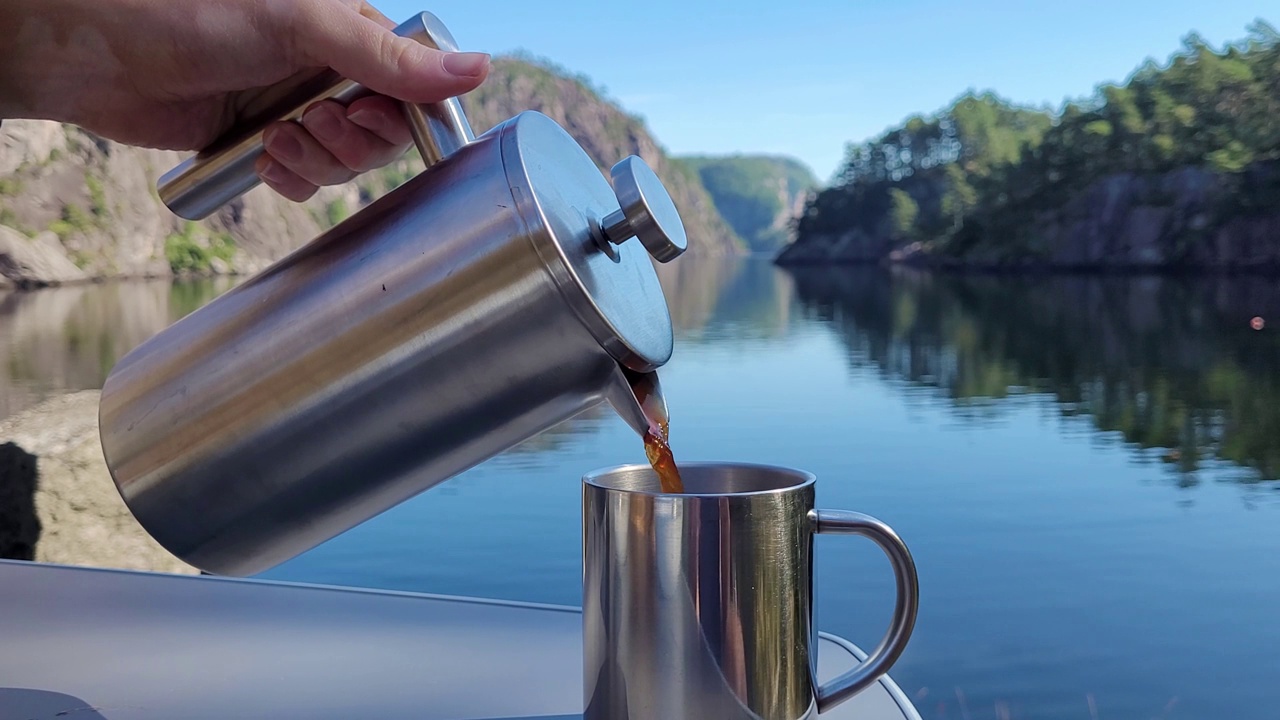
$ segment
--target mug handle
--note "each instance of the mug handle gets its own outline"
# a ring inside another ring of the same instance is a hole
[[[896,581],[896,602],[892,621],[888,631],[871,655],[856,667],[824,685],[817,685],[815,677],[817,708],[819,713],[824,713],[865,689],[885,674],[902,653],[912,633],[917,615],[919,598],[918,579],[913,559],[906,545],[889,526],[877,519],[857,512],[834,510],[810,510],[808,518],[815,533],[863,536],[875,542],[885,553],[893,565]]]

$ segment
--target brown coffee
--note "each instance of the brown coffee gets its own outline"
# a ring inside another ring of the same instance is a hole
[[[685,490],[669,444],[669,419],[666,409],[666,405],[656,373],[645,374],[627,373],[632,389],[645,417],[649,422],[649,427],[644,436],[645,454],[659,478],[661,490],[666,493],[680,493]]]

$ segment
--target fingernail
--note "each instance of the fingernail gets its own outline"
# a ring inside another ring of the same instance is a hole
[[[260,171],[260,175],[268,181],[280,184],[288,181],[290,172],[276,161],[268,159]]]
[[[267,150],[273,155],[286,162],[300,162],[303,158],[303,148],[300,142],[290,134],[273,125],[264,134],[264,143]]]
[[[467,52],[463,53],[448,53],[443,59],[443,65],[446,71],[456,76],[469,78],[473,78],[482,74],[489,63],[490,56],[484,53]]]
[[[365,108],[359,108],[349,113],[347,117],[352,122],[370,131],[377,132],[384,130],[387,126],[387,119],[384,113],[379,112]]]
[[[322,106],[318,106],[305,112],[302,118],[303,126],[322,142],[333,142],[341,139],[342,131],[341,121],[333,114],[332,110]]]

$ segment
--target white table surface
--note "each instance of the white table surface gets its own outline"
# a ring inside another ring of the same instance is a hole
[[[578,717],[582,707],[581,614],[576,608],[224,578],[171,575],[0,561],[0,720],[165,720],[249,718],[411,718],[415,720],[552,719]],[[887,678],[821,718],[868,720],[918,720],[918,716],[893,682]],[[857,664],[862,652],[842,640],[823,635],[819,653],[819,675],[824,681]]]

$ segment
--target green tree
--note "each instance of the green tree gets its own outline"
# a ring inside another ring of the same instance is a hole
[[[941,212],[950,224],[949,231],[953,232],[961,226],[964,218],[976,204],[978,200],[977,192],[967,179],[964,173],[957,164],[948,164],[946,168],[946,188],[941,199]]]
[[[1243,189],[1213,208],[1213,217],[1228,218],[1238,212],[1280,205],[1280,182],[1275,169],[1249,174],[1280,157],[1280,32],[1260,19],[1249,26],[1246,38],[1216,49],[1193,32],[1183,39],[1181,48],[1163,65],[1148,60],[1123,85],[1101,85],[1091,98],[1065,105],[1057,112],[1016,106],[989,92],[968,92],[938,114],[910,116],[902,125],[868,142],[848,145],[834,185],[812,196],[797,223],[800,244],[809,235],[840,234],[856,229],[897,241],[905,237],[930,241],[935,251],[959,255],[999,246],[998,256],[1010,259],[1037,251],[1038,224],[1045,213],[1052,213],[1104,178],[1118,174],[1162,174],[1183,167],[1199,167],[1244,179],[1224,181]]]
[[[891,204],[890,220],[891,224],[891,231],[896,239],[903,240],[909,239],[914,235],[916,221],[919,214],[919,207],[913,198],[906,192],[898,188],[892,188],[889,192]]]
[[[794,159],[780,156],[754,155],[734,155],[730,156],[696,156],[681,158],[678,162],[691,170],[709,193],[717,209],[737,234],[744,239],[751,250],[759,252],[774,252],[791,240],[787,222],[793,211],[794,203],[818,183],[807,166]]]

